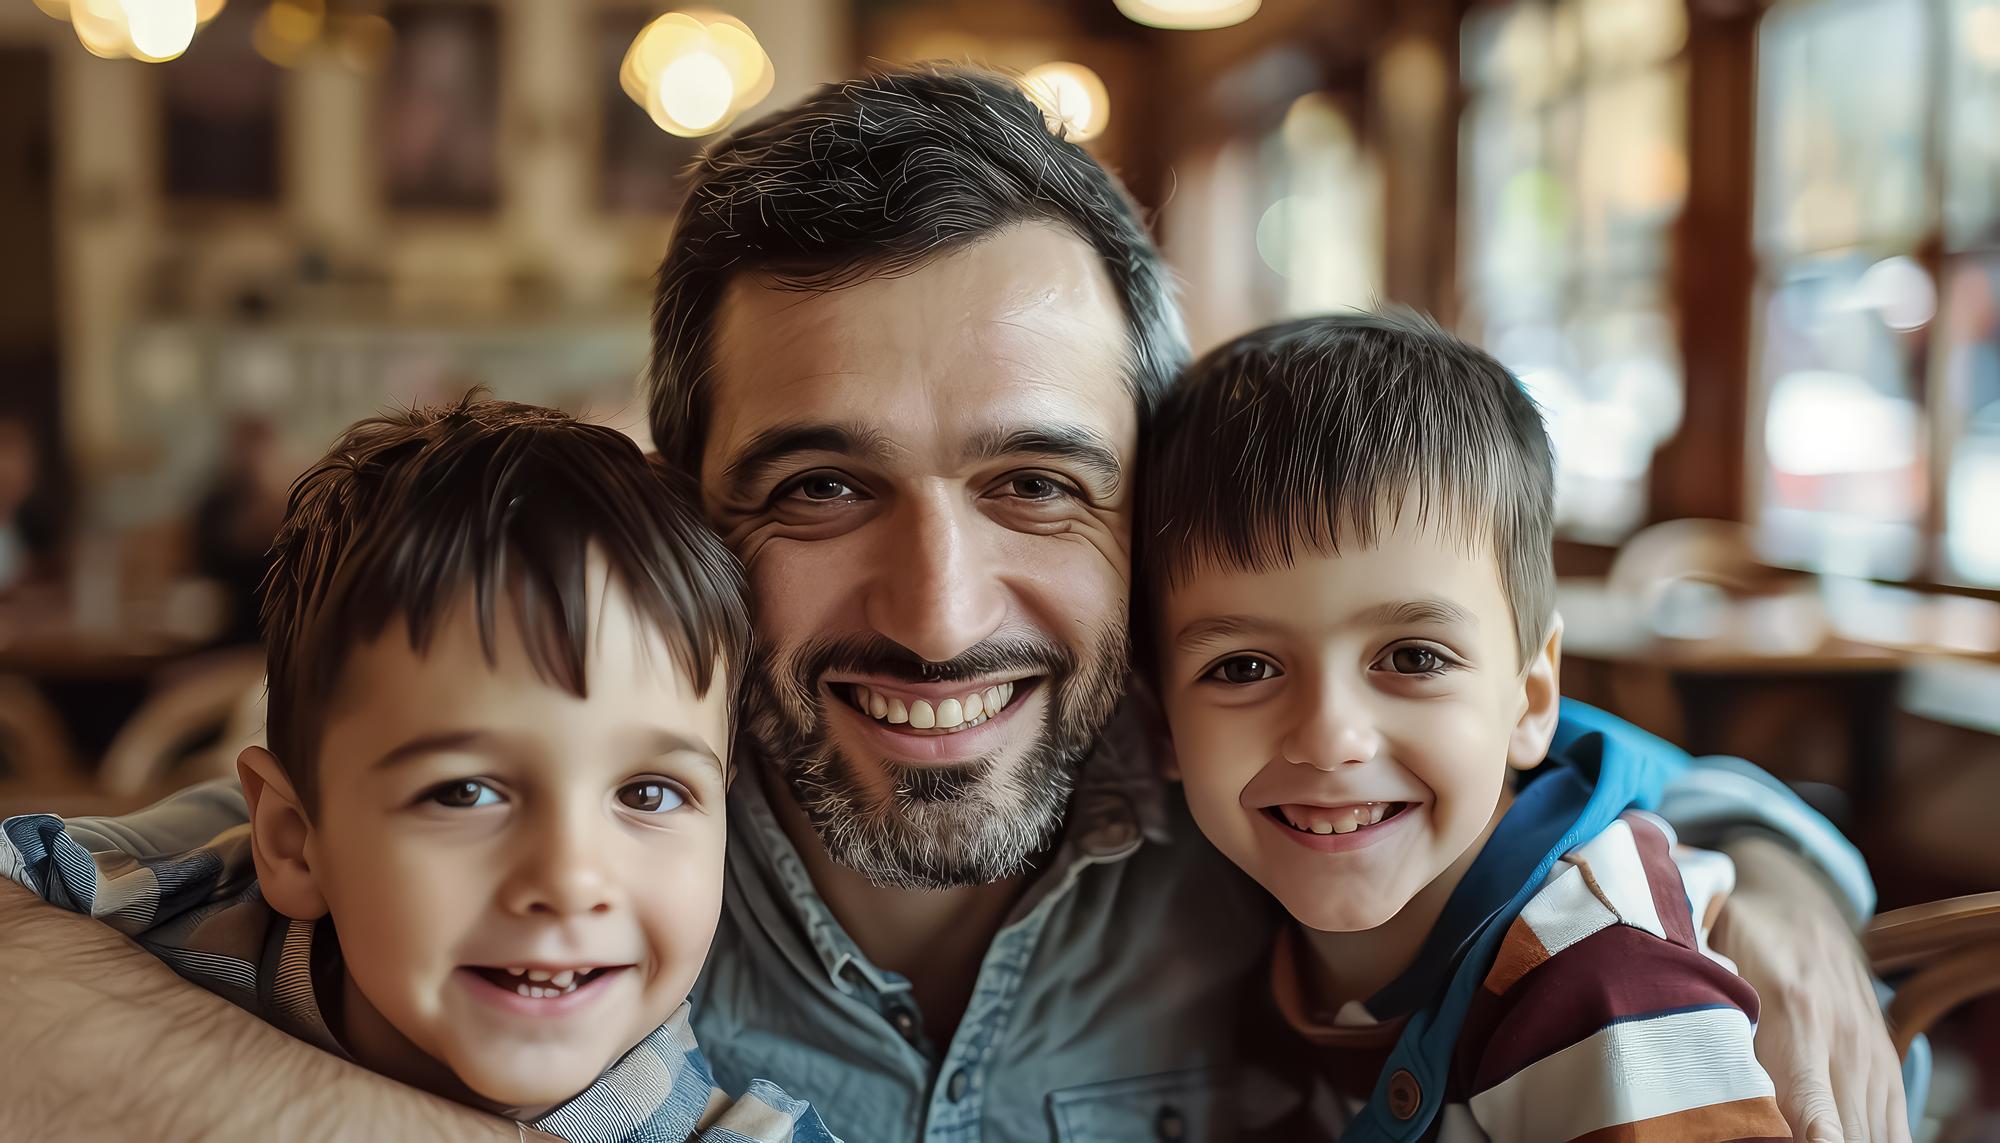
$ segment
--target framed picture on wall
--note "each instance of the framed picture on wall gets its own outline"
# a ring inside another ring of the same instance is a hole
[[[596,22],[594,54],[600,112],[598,163],[599,197],[602,208],[610,213],[670,215],[678,208],[683,192],[683,173],[707,140],[675,136],[661,129],[620,87],[619,73],[625,54],[639,32],[658,14],[655,8],[620,4],[601,9]]]
[[[245,3],[225,7],[195,38],[184,56],[157,70],[162,118],[162,190],[169,201],[224,204],[276,205],[280,195],[281,157],[279,112],[282,70],[259,54],[252,43],[259,9]]]
[[[500,70],[499,13],[490,3],[436,1],[392,3],[385,13],[395,34],[379,103],[377,127],[382,175],[388,204],[399,209],[478,211],[494,209],[499,198]]]

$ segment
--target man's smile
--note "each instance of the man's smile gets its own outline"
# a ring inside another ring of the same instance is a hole
[[[955,733],[974,728],[998,716],[1034,687],[1038,676],[978,683],[951,683],[908,685],[840,681],[828,683],[832,691],[854,709],[880,723],[910,732]]]

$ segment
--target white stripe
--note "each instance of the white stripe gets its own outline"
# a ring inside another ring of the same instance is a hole
[[[1586,865],[1605,905],[1615,913],[1624,924],[1641,929],[1663,939],[1665,934],[1653,897],[1652,888],[1631,824],[1620,818],[1596,838],[1575,850],[1570,859]]]
[[[1727,1006],[1622,1022],[1599,1030],[1594,1036],[1540,1060],[1469,1101],[1476,1120],[1496,1139],[1567,1140],[1610,1126],[1628,1124],[1691,1109],[1774,1094],[1772,1084],[1754,1058],[1751,1025],[1743,1012]]]
[[[1533,933],[1548,954],[1552,955],[1616,923],[1618,919],[1594,893],[1577,865],[1565,860],[1553,865],[1550,877],[1523,908],[1519,918]]]

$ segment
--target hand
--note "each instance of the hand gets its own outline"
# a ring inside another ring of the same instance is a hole
[[[1910,1137],[1901,1073],[1861,950],[1823,884],[1792,851],[1767,839],[1746,839],[1726,847],[1737,866],[1738,882],[1714,928],[1713,944],[1733,961],[1760,997],[1760,1017],[1755,1041],[1758,1059],[1775,1085],[1778,1104],[1798,1139],[1815,1143],[1909,1143]]]

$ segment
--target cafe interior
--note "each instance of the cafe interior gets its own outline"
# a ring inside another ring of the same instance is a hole
[[[10,0],[0,18],[0,395],[0,811],[118,812],[232,770],[235,753],[263,732],[255,588],[288,484],[346,424],[385,407],[452,399],[471,388],[563,408],[647,439],[641,399],[650,290],[690,159],[729,126],[869,66],[952,59],[1008,70],[1061,129],[1123,178],[1176,272],[1195,350],[1281,317],[1395,303],[1426,311],[1502,359],[1543,407],[1557,456],[1563,689],[1697,752],[1746,756],[1788,782],[1862,848],[1877,879],[1881,912],[1863,945],[1911,1003],[1889,1015],[1898,1034],[1928,1029],[1936,1060],[1922,1139],[2000,1139],[2000,908],[2000,717],[2000,0],[715,0],[699,7],[607,0]]]

